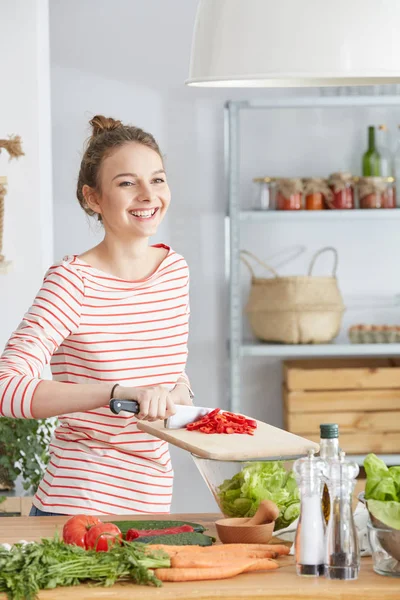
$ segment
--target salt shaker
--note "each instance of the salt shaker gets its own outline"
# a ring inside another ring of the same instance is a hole
[[[330,516],[327,530],[326,541],[325,572],[327,578],[332,579],[350,580],[358,578],[360,566],[360,553],[357,532],[354,521],[352,507],[352,494],[359,469],[357,464],[345,460],[345,453],[341,451],[337,460],[333,460],[328,466],[327,475],[327,481],[330,494]]]
[[[301,502],[300,515],[295,538],[295,554],[297,574],[304,576],[319,576],[324,575],[325,541],[325,521],[322,510],[321,496],[327,464],[323,459],[314,457],[315,450],[310,449],[306,458],[298,459],[294,464],[293,469],[301,496]]]

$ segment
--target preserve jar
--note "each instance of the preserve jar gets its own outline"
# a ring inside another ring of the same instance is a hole
[[[325,203],[330,201],[332,193],[325,179],[319,178],[308,178],[304,180],[304,186],[305,206],[306,210],[321,210],[325,208]]]
[[[391,209],[396,208],[396,194],[395,179],[392,177],[363,177],[359,179],[358,186],[359,205],[361,209]]]
[[[355,208],[354,193],[354,180],[351,173],[343,172],[338,172],[330,175],[328,182],[330,188],[332,192],[332,197],[327,203],[328,208],[342,210],[353,209]]]
[[[303,207],[303,186],[301,178],[283,178],[277,180],[276,189],[276,200],[275,202],[277,210],[301,210]]]
[[[273,178],[269,177],[264,177],[262,178],[254,178],[253,182],[256,186],[253,206],[254,210],[268,210],[272,208],[272,190]]]

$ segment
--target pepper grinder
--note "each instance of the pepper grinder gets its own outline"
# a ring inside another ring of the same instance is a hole
[[[330,496],[330,516],[327,529],[325,567],[326,577],[330,579],[351,580],[358,578],[360,566],[360,552],[357,532],[354,521],[352,507],[352,494],[359,469],[357,464],[345,460],[345,452],[341,451],[338,458],[329,464],[327,473]]]
[[[325,520],[323,515],[321,499],[325,473],[327,468],[327,463],[323,459],[314,457],[315,450],[310,449],[305,458],[298,459],[294,464],[293,469],[301,496],[300,515],[295,538],[295,554],[297,574],[303,576],[319,576],[324,575],[325,569],[324,565],[325,551]]]

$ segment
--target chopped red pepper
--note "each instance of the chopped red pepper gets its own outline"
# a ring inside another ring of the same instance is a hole
[[[242,415],[226,411],[222,411],[218,407],[197,421],[189,424],[185,427],[190,431],[198,430],[203,433],[210,434],[218,433],[233,434],[243,434],[254,435],[254,431],[257,427],[257,423],[254,419],[249,419]]]

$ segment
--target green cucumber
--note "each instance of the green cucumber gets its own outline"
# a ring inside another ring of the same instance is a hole
[[[211,546],[215,538],[196,532],[187,532],[185,533],[155,536],[147,536],[138,538],[133,542],[138,543],[152,544],[177,545],[185,546],[183,545]]]
[[[284,520],[289,522],[290,523],[296,519],[299,516],[300,512],[300,504],[301,503],[297,502],[288,506],[284,512],[283,517]]]
[[[129,529],[137,529],[156,530],[168,528],[177,527],[184,525],[189,525],[193,528],[195,532],[200,533],[204,532],[205,528],[201,525],[196,523],[181,521],[154,520],[128,521],[108,521],[111,523],[115,524],[121,531],[124,537]]]

